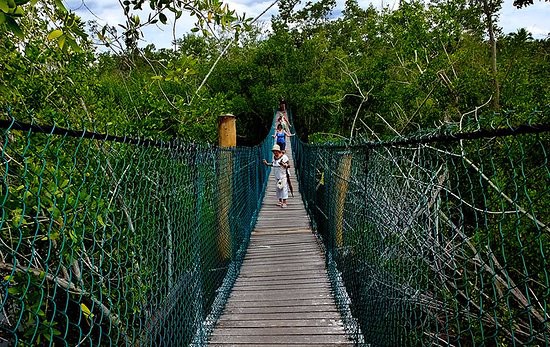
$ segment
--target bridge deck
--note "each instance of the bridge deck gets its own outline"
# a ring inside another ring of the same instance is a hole
[[[276,206],[275,181],[271,176],[255,230],[252,234],[249,247],[239,276],[223,313],[210,338],[210,346],[305,346],[347,346],[353,344],[346,336],[343,326],[332,295],[322,252],[310,228],[309,220],[302,201],[295,178],[291,175],[291,181],[294,188],[294,197],[289,197],[287,209]],[[292,164],[290,148],[287,152]]]

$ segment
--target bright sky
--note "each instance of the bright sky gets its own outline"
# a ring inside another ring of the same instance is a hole
[[[550,35],[550,2],[545,2],[538,0],[534,0],[534,4],[522,9],[516,9],[512,4],[514,0],[505,0],[500,15],[499,25],[505,33],[515,32],[520,28],[525,28],[532,34],[535,39],[542,39]],[[124,22],[123,12],[117,0],[64,0],[69,9],[75,10],[84,20],[96,19],[102,26],[107,23],[115,26]],[[152,42],[158,48],[169,48],[172,41],[173,16],[167,25],[151,26],[144,31],[144,40],[139,46],[144,46]],[[255,17],[266,9],[273,1],[255,0],[224,0],[229,4],[230,8],[234,9],[239,13],[246,13],[248,17]],[[176,37],[180,37],[187,32],[193,25],[195,19],[182,17],[176,22]],[[269,22],[272,16],[278,12],[276,4],[260,18],[260,21]],[[399,0],[378,0],[378,7],[394,3]],[[345,0],[337,0],[337,6],[334,12],[338,13],[343,9]],[[372,2],[376,5],[376,1],[368,0],[357,0],[364,9]]]

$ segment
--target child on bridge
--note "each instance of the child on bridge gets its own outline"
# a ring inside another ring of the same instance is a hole
[[[289,166],[289,159],[287,155],[282,152],[279,145],[275,144],[272,149],[273,155],[272,163],[268,163],[264,158],[263,160],[263,164],[268,166],[272,166],[274,170],[274,174],[276,181],[276,192],[278,201],[277,205],[283,208],[287,207],[288,191],[287,179],[286,175],[286,171]]]

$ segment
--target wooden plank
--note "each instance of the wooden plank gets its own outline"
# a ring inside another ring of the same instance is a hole
[[[293,264],[297,265],[302,264],[309,264],[313,262],[318,262],[320,260],[310,259],[318,255],[315,253],[306,253],[308,254],[293,255],[288,257],[275,254],[259,254],[251,255],[245,258],[242,265],[251,266],[261,264],[267,265],[272,264],[276,264],[288,262],[289,264]],[[300,257],[303,256],[309,258],[305,260]]]
[[[319,256],[319,254],[307,252],[299,252],[299,255],[288,253],[284,251],[277,252],[277,250],[265,250],[263,251],[251,252],[249,257],[244,259],[247,261],[247,267],[250,266],[252,267],[261,262],[264,263],[269,260],[276,261],[272,266],[279,266],[285,263],[284,260],[286,259],[292,262],[287,266],[300,266],[301,264],[309,266],[316,265],[316,264],[323,268],[325,267],[324,260],[317,259],[317,262],[314,258]],[[270,265],[268,263],[264,265]]]
[[[319,256],[321,255],[320,248],[314,243],[298,242],[290,244],[270,244],[267,242],[259,243],[251,245],[250,246],[247,251],[247,253],[257,253],[260,251],[284,251],[291,254],[293,254],[288,251],[298,250],[302,249],[304,251],[318,251],[315,253]]]
[[[237,289],[231,293],[231,297],[236,299],[243,298],[254,298],[252,297],[264,298],[267,300],[281,300],[287,298],[291,300],[294,298],[331,298],[330,287],[325,287],[318,289],[309,287],[311,288],[270,288],[259,290],[241,290]]]
[[[254,291],[238,290],[231,294],[231,299],[234,301],[253,301],[264,300],[267,302],[288,300],[286,301],[291,302],[294,300],[315,299],[325,299],[329,301],[332,300],[332,294],[328,288],[325,288],[322,292],[310,290],[296,290],[292,291],[286,290],[272,290]]]
[[[313,261],[320,264],[324,266],[324,258],[319,259],[320,255],[319,252],[306,251],[301,249],[291,250],[286,249],[282,249],[259,249],[252,251],[248,253],[244,260],[249,261],[250,265],[254,263],[249,260],[264,260],[268,259],[275,260],[291,260],[297,263],[301,262],[305,263],[309,263]]]
[[[310,345],[317,346],[320,344],[335,343],[343,343],[348,341],[340,335],[294,335],[290,336],[286,335],[221,335],[213,334],[211,340],[211,344],[245,343],[258,344],[258,345],[267,343],[278,344]]]
[[[307,244],[309,245],[315,242],[311,239],[310,235],[301,235],[297,236],[292,234],[292,237],[275,237],[259,235],[250,242],[250,246],[263,245],[268,245],[272,246],[279,245],[293,245],[297,243]]]
[[[255,236],[249,242],[254,242],[264,240],[307,240],[312,241],[310,237],[312,233],[311,230],[302,228],[303,229],[298,229],[293,231],[293,232],[286,235],[281,234],[287,230],[276,229],[269,231],[258,232],[257,229],[253,229],[252,234]]]
[[[326,277],[326,272],[321,269],[308,269],[300,270],[296,269],[291,271],[281,271],[267,270],[262,272],[258,271],[253,272],[248,270],[245,272],[241,272],[241,274],[244,278],[257,280],[261,280],[266,277],[272,281],[279,277],[278,280],[283,281],[287,278],[298,277],[303,279],[305,278],[309,278],[313,280],[320,278]]]
[[[279,228],[283,230],[295,230],[303,228],[306,225],[302,224],[298,224],[289,222],[288,223],[268,222],[262,222],[257,224],[256,228],[257,230],[261,230]]]
[[[249,336],[273,336],[309,335],[340,335],[342,327],[337,325],[335,326],[321,326],[291,327],[287,326],[283,327],[282,326],[256,327],[240,327],[230,326],[224,327],[220,326],[215,335],[228,336],[234,335]]]
[[[253,281],[257,283],[262,282],[272,282],[274,281],[281,282],[293,279],[310,279],[313,281],[321,279],[326,279],[326,272],[318,272],[314,273],[308,272],[303,272],[301,273],[297,273],[287,274],[283,273],[277,274],[258,274],[250,273],[246,274],[240,273],[240,281]]]
[[[276,310],[280,308],[285,308],[283,312],[287,312],[289,308],[297,307],[298,311],[300,309],[306,310],[312,306],[319,306],[316,308],[311,308],[312,311],[322,307],[320,306],[326,306],[323,308],[330,308],[330,306],[334,304],[331,297],[327,297],[315,298],[297,298],[297,297],[285,299],[277,299],[269,300],[265,298],[253,300],[247,300],[241,297],[234,298],[226,304],[226,308],[264,308],[268,311],[272,309]]]
[[[315,249],[316,245],[311,245],[311,244],[304,247],[291,249],[287,247],[270,248],[265,246],[252,249],[245,256],[244,260],[265,258],[286,260],[284,259],[293,260],[297,260],[306,261],[310,260],[314,261],[324,263],[324,258],[318,259],[321,255],[320,249]]]
[[[288,305],[284,306],[283,304],[276,306],[265,306],[259,307],[255,305],[250,305],[246,307],[242,306],[234,305],[229,301],[225,308],[228,313],[248,314],[263,313],[294,313],[299,312],[303,313],[316,312],[333,312],[337,313],[338,311],[333,303],[328,304],[308,305]],[[238,303],[241,305],[243,303]]]
[[[265,295],[262,293],[248,294],[240,294],[230,297],[231,303],[226,307],[276,307],[274,306],[283,307],[308,306],[309,305],[329,305],[333,304],[332,295],[328,292],[324,294],[308,293],[310,294],[296,293],[289,294],[285,297],[282,293],[269,295]]]
[[[319,262],[311,259],[304,261],[297,259],[292,258],[287,262],[280,258],[275,258],[267,259],[259,259],[249,260],[246,262],[246,266],[253,270],[272,267],[272,268],[283,267],[301,268],[310,267],[318,267],[320,266]],[[323,269],[322,265],[320,269]]]
[[[244,278],[235,284],[234,288],[241,289],[254,288],[254,286],[262,287],[275,288],[285,288],[281,285],[289,284],[290,288],[296,288],[299,286],[307,283],[318,282],[320,287],[326,286],[330,286],[330,284],[325,276],[320,273],[317,277],[309,276],[306,278],[300,278],[290,279],[283,281],[276,277],[262,278],[264,277],[252,277],[244,279]],[[281,276],[282,278],[286,278],[286,276]]]
[[[281,263],[277,264],[248,264],[247,268],[241,272],[245,274],[249,272],[258,273],[264,273],[293,272],[301,272],[316,271],[325,272],[324,264],[315,263],[295,264],[284,264]]]
[[[304,247],[298,248],[289,248],[284,249],[262,248],[253,249],[248,251],[246,255],[255,256],[269,255],[272,256],[274,255],[279,256],[285,256],[289,257],[296,256],[302,256],[307,257],[308,255],[313,256],[320,256],[319,252],[312,252],[311,248],[309,249]],[[321,263],[325,263],[323,259],[319,259]]]
[[[241,272],[242,276],[257,277],[261,277],[269,275],[274,275],[281,274],[282,276],[287,275],[306,275],[310,274],[315,275],[320,275],[322,276],[326,274],[323,268],[318,266],[310,266],[301,268],[299,267],[273,267],[265,266],[267,267],[252,269],[247,269]]]
[[[292,260],[296,263],[296,260],[305,261],[314,260],[320,256],[319,252],[310,251],[304,250],[297,250],[293,251],[287,250],[267,249],[262,250],[258,250],[254,251],[248,253],[244,260],[248,261],[253,260],[286,260]],[[317,263],[324,264],[324,259],[317,259]]]
[[[293,346],[303,346],[299,343],[293,344],[295,343],[287,343],[283,344],[277,343],[278,344],[264,343],[215,343],[208,345],[214,347],[255,347],[259,346],[264,347],[270,347]],[[325,344],[327,343],[316,344],[315,347],[324,347],[351,346],[355,345],[351,342],[344,342],[340,343]]]
[[[251,255],[255,256],[260,255],[266,255],[289,256],[306,256],[309,254],[315,256],[320,256],[320,252],[316,249],[312,249],[312,246],[308,247],[302,247],[288,247],[281,249],[277,249],[269,247],[258,247],[254,249],[250,249],[247,251],[247,255]],[[300,253],[299,255],[296,253]]]
[[[283,230],[280,230],[276,231],[276,233],[282,235],[289,234],[293,234],[299,232],[301,232],[302,228],[298,227],[293,227],[291,228],[287,228]],[[260,233],[273,233],[273,230],[268,228],[260,228],[256,227],[254,230],[255,232]]]
[[[329,319],[322,318],[318,319],[289,319],[285,320],[275,319],[268,319],[260,320],[262,319],[250,320],[222,319],[217,324],[218,328],[236,327],[237,328],[257,328],[280,327],[323,327],[327,326],[332,327],[342,327],[342,322],[338,319]]]
[[[261,244],[251,245],[247,253],[275,252],[283,251],[287,253],[291,253],[295,250],[311,250],[312,247],[317,247],[317,245],[313,243],[297,243],[293,244],[289,244],[273,245]]]
[[[295,286],[306,283],[318,282],[323,285],[329,284],[327,278],[323,274],[319,274],[315,276],[311,275],[293,278],[285,276],[265,277],[249,277],[243,278],[235,284],[235,288],[239,288],[241,286],[276,286],[281,285],[287,283]]]
[[[243,283],[239,283],[234,286],[233,291],[250,291],[273,290],[287,290],[296,288],[307,289],[313,289],[326,288],[329,290],[331,289],[329,281],[322,282],[318,283],[313,283],[308,280],[306,281],[296,281],[292,283],[285,282],[283,283],[278,282],[274,283],[268,283],[264,282],[260,283],[251,282]]]
[[[301,312],[265,312],[265,311],[254,313],[248,313],[232,312],[226,311],[221,319],[224,320],[238,321],[261,320],[277,320],[283,324],[287,321],[298,320],[305,320],[312,321],[327,320],[331,319],[340,320],[340,314],[336,311]]]
[[[261,233],[253,234],[251,238],[250,244],[271,245],[277,243],[293,244],[296,242],[302,242],[308,244],[312,244],[317,241],[311,239],[312,234],[304,234],[297,232],[285,234],[263,234]]]
[[[314,252],[300,252],[300,254],[288,255],[283,255],[275,253],[274,254],[264,253],[257,253],[248,255],[243,262],[243,266],[246,261],[246,265],[250,264],[250,265],[263,263],[276,262],[283,262],[286,260],[293,263],[298,264],[302,263],[306,261],[315,261],[311,259],[319,255]],[[304,261],[301,257],[305,257],[309,259]]]

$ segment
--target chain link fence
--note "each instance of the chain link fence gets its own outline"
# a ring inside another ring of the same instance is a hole
[[[259,161],[269,155],[272,141],[268,140],[256,147],[223,149],[216,147],[175,141],[159,142],[19,123],[12,120],[2,121],[0,181],[1,185],[0,200],[2,214],[0,224],[0,346],[62,345],[115,346],[125,345],[166,346],[204,344],[237,275],[264,192],[268,171]]]
[[[439,132],[385,142],[366,142],[349,145],[308,145],[293,138],[296,170],[305,203],[316,230],[326,249],[327,263],[337,300],[348,330],[358,344],[373,346],[474,346],[548,346],[550,342],[550,270],[548,258],[550,254],[550,172],[549,168],[550,124],[479,128],[479,123],[470,130]]]

